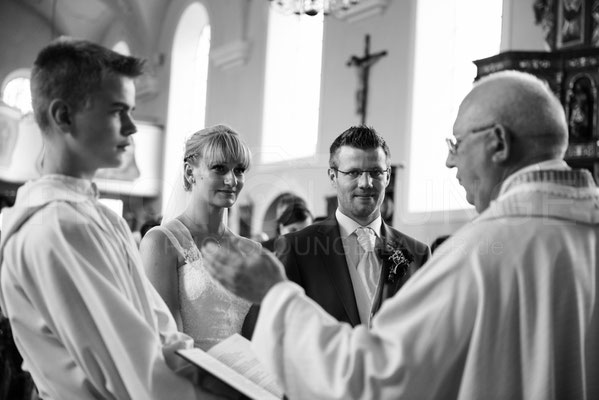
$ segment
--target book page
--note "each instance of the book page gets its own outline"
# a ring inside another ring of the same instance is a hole
[[[199,348],[178,349],[176,353],[195,365],[208,372],[228,385],[251,399],[262,400],[280,400],[283,396],[277,396],[257,385],[247,378]]]
[[[284,394],[282,389],[277,382],[272,374],[269,373],[259,361],[252,350],[250,341],[238,334],[234,334],[211,348],[207,353],[222,362],[261,387],[266,389],[278,398],[282,398]]]

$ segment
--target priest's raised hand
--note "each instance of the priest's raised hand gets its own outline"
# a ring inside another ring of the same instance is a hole
[[[278,283],[287,280],[282,263],[271,252],[265,249],[258,250],[254,247],[246,246],[241,240],[237,245],[232,245],[231,248],[225,249],[214,243],[210,242],[202,247],[202,253],[207,270],[228,289],[235,294],[256,304],[260,303],[268,291]]]

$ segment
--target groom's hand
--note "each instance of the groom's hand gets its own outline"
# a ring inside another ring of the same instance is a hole
[[[226,249],[220,247],[213,243],[208,243],[201,248],[206,267],[213,277],[233,293],[258,305],[272,286],[287,279],[282,264],[269,250],[244,247],[241,242],[237,242],[239,246],[233,245]]]

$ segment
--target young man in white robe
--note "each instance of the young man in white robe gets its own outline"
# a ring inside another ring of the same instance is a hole
[[[145,276],[136,244],[125,221],[98,202],[98,190],[92,180],[97,169],[119,166],[136,130],[132,115],[135,104],[134,78],[143,72],[143,60],[124,56],[87,41],[60,39],[47,46],[38,54],[31,76],[34,114],[42,132],[44,146],[43,177],[27,183],[18,190],[15,206],[4,212],[0,258],[0,306],[9,318],[16,344],[24,360],[23,369],[30,371],[42,399],[179,399],[214,398],[194,385],[199,378],[196,368],[185,363],[173,351],[194,345],[192,339],[177,331],[172,315]]]
[[[279,377],[290,399],[599,399],[599,192],[589,171],[572,169],[562,160],[569,140],[563,107],[545,83],[529,74],[506,70],[481,79],[462,102],[454,126],[454,138],[448,140],[447,167],[457,168],[457,177],[480,216],[451,236],[393,298],[388,300],[374,319],[371,330],[336,322],[304,294],[301,288],[286,280],[280,264],[271,254],[226,254],[213,246],[205,247],[206,257],[214,275],[239,295],[263,306],[252,341],[259,358]]]

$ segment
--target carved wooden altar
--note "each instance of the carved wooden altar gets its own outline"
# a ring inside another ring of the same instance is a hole
[[[511,69],[524,71],[535,75],[545,80],[563,104],[568,123],[569,135],[569,144],[566,155],[566,161],[574,167],[587,168],[593,172],[597,181],[599,177],[599,140],[597,88],[599,84],[599,48],[582,48],[569,50],[561,50],[549,52],[530,52],[514,51],[506,52],[487,58],[474,61],[477,68],[477,79],[496,71]]]

